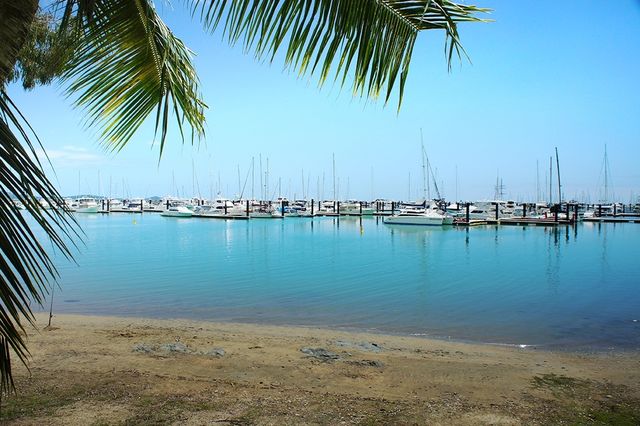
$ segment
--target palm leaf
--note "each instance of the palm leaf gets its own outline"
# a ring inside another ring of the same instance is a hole
[[[399,108],[401,103],[414,45],[418,32],[424,30],[443,30],[446,34],[445,47],[450,68],[454,52],[459,55],[464,52],[460,43],[457,27],[458,22],[484,21],[476,16],[489,10],[460,4],[447,0],[232,0],[192,0],[192,12],[199,15],[206,28],[213,31],[224,22],[224,33],[232,45],[241,41],[247,51],[253,50],[258,59],[267,57],[272,61],[277,53],[284,47],[286,65],[295,69],[302,75],[319,73],[319,85],[323,84],[332,72],[343,86],[351,75],[353,95],[377,98],[384,91],[386,104],[399,79]]]
[[[148,0],[68,0],[63,24],[70,22],[78,25],[78,45],[73,60],[68,65],[64,79],[70,82],[67,93],[75,98],[75,104],[87,110],[89,126],[97,125],[100,130],[100,137],[112,150],[120,150],[147,118],[155,112],[155,128],[160,137],[160,153],[164,147],[171,118],[175,118],[183,138],[183,122],[191,127],[191,141],[204,135],[204,105],[199,92],[199,83],[192,61],[192,53],[167,27],[157,15],[152,2]]]
[[[17,208],[16,202],[22,204],[35,224],[42,229],[57,251],[67,258],[72,259],[69,241],[78,236],[77,224],[66,208],[63,199],[44,174],[31,139],[33,132],[26,121],[4,91],[0,91],[0,299],[0,393],[13,389],[11,369],[11,351],[15,353],[22,362],[26,362],[28,351],[23,337],[25,320],[33,325],[33,316],[30,306],[32,302],[41,304],[50,286],[54,284],[57,277],[55,265],[39,239],[33,232],[33,226]],[[41,208],[39,200],[45,201],[55,208],[50,210]]]

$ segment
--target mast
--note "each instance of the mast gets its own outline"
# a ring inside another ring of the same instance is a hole
[[[265,199],[264,194],[263,178],[262,159],[261,153],[259,154],[260,182],[260,188],[261,192],[260,201],[262,201]]]
[[[237,164],[237,168],[238,186],[238,194],[239,198],[242,192],[241,181],[240,169],[239,164]]]
[[[214,199],[213,194],[213,182],[212,173],[210,169],[209,176],[210,196],[210,200],[212,200]]]
[[[255,182],[255,159],[252,155],[251,170],[252,183],[251,190],[251,199],[254,200],[255,198],[254,190]]]
[[[556,146],[555,148],[556,158],[557,172],[558,190],[558,194],[559,204],[562,204],[562,200],[561,183],[560,174],[559,163],[558,150]]]
[[[302,168],[301,174],[302,192],[302,198],[306,200],[305,182],[304,177],[304,171]]]
[[[194,160],[192,156],[192,197],[196,196],[195,195],[195,173]]]
[[[609,173],[608,169],[608,165],[607,148],[605,143],[604,167],[604,187],[605,185],[604,192],[605,190],[604,197],[604,202],[607,203],[609,202],[609,181],[608,177]]]
[[[549,160],[549,204],[552,205],[553,196],[552,191],[552,180],[553,182],[552,175],[553,177],[552,168],[552,157],[550,157]]]
[[[336,154],[332,153],[332,162],[333,180],[333,199],[335,202],[336,198],[336,185],[335,166],[335,155]]]
[[[423,188],[423,197],[426,203],[427,197],[427,175],[425,165],[425,152],[423,140],[423,135],[422,128],[420,128],[421,147],[422,153],[421,158],[422,156],[422,166]]]
[[[537,159],[536,162],[536,202],[540,201],[540,188],[539,169],[539,163]]]
[[[409,172],[408,175],[408,197],[407,201],[411,201],[411,172]]]

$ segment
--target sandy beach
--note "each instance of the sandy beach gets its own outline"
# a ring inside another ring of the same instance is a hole
[[[188,424],[192,425],[303,424],[637,424],[640,420],[640,355],[636,353],[583,354],[452,342],[428,339],[305,328],[174,320],[56,315],[51,329],[45,329],[47,315],[38,315],[38,330],[29,329],[28,341],[32,356],[29,372],[15,361],[17,394],[3,401],[2,420],[11,424],[29,425],[56,424]]]

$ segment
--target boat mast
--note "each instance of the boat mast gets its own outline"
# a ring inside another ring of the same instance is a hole
[[[192,156],[192,197],[195,197],[195,192],[196,194],[195,187],[195,173],[194,160]]]
[[[427,197],[427,175],[425,165],[425,153],[422,128],[420,128],[421,147],[422,166],[423,188],[423,198],[426,203]]]
[[[540,196],[540,188],[539,169],[539,162],[540,161],[536,160],[536,202],[539,202],[541,197]]]
[[[608,167],[607,148],[605,143],[604,167],[604,187],[605,185],[604,191],[605,189],[604,198],[604,202],[607,203],[609,202],[608,185],[609,187],[608,176],[609,174]]]
[[[558,190],[558,194],[559,204],[562,204],[561,182],[560,176],[559,161],[559,160],[557,147],[555,147],[556,158],[557,172]]]
[[[239,199],[242,192],[241,182],[240,169],[239,164],[237,164],[237,168],[238,186],[238,194],[237,192]]]
[[[550,157],[549,168],[549,203],[551,206],[553,197],[552,190],[552,180],[553,182],[552,175],[553,177],[552,168],[552,157]]]
[[[259,157],[260,185],[261,192],[260,201],[263,201],[264,199],[264,193],[263,178],[262,159],[261,153],[260,152]]]
[[[255,198],[254,190],[255,180],[255,159],[252,155],[251,170],[252,183],[251,190],[251,199],[254,200]]]
[[[335,202],[336,198],[336,186],[335,167],[335,153],[332,153],[332,163],[333,183],[333,199]]]

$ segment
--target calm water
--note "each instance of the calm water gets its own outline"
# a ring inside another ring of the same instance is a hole
[[[54,310],[60,312],[174,318],[183,318],[362,329],[486,342],[570,348],[640,349],[640,224],[581,224],[575,228],[509,227],[480,227],[468,229],[440,229],[386,226],[376,219],[331,218],[235,221],[166,218],[155,214],[113,214],[109,215],[77,215],[86,235],[86,244],[77,257],[79,267],[59,259],[62,291],[56,290]]]

